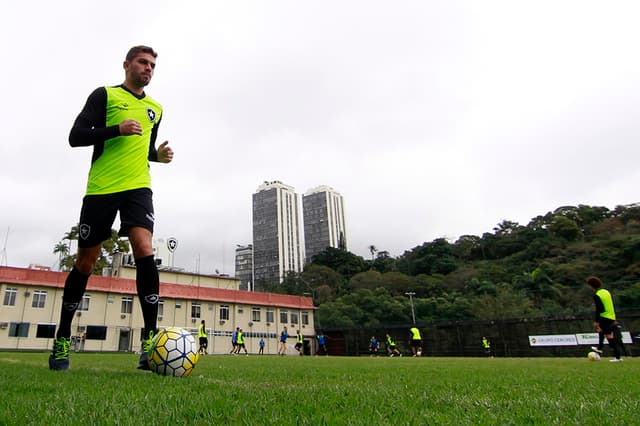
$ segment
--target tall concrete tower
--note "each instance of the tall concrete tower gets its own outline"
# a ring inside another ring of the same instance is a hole
[[[340,248],[347,249],[346,224],[345,220],[344,201],[342,195],[329,186],[319,186],[308,191],[303,197],[303,208],[305,251],[307,263],[311,261],[312,257],[329,247]]]
[[[251,244],[247,245],[237,245],[235,257],[235,277],[240,280],[239,290],[253,290],[253,248]]]
[[[255,289],[260,291],[280,283],[289,271],[300,272],[303,266],[302,228],[299,211],[299,197],[293,187],[286,185],[279,181],[273,181],[262,184],[253,195],[253,260]]]

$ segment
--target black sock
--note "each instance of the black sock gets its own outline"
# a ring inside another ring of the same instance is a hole
[[[618,343],[617,338],[613,337],[611,339],[607,338],[609,344],[614,353],[615,358],[618,359],[621,357]]]
[[[143,339],[147,339],[151,331],[156,332],[159,295],[159,276],[153,255],[134,260],[136,265],[136,283],[137,291],[142,310],[144,322]]]
[[[599,350],[603,350],[604,342],[604,335],[603,333],[599,333],[599,339],[597,347]]]
[[[66,278],[63,296],[63,301],[61,310],[60,321],[58,325],[58,330],[56,334],[56,338],[63,338],[70,339],[71,333],[71,325],[74,315],[85,292],[89,276],[81,273],[74,266]]]

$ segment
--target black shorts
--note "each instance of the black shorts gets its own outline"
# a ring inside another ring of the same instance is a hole
[[[422,343],[422,340],[412,339],[411,342],[411,346],[414,347],[421,347]]]
[[[199,342],[200,346],[206,346],[208,343],[208,338],[206,337],[199,337]]]
[[[615,320],[607,319],[609,318],[600,317],[598,321],[601,330],[602,330],[603,334],[607,335],[613,333],[614,331],[615,326],[616,322]]]
[[[84,248],[95,247],[111,237],[111,231],[117,212],[120,212],[121,227],[119,231],[119,236],[127,236],[131,227],[143,227],[153,233],[154,223],[154,212],[151,188],[141,188],[112,194],[98,195],[86,195],[83,200],[78,231],[79,235],[78,246]]]

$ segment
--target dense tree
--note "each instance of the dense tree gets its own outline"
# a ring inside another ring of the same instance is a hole
[[[345,250],[331,247],[327,247],[326,249],[313,257],[312,262],[314,264],[327,266],[340,274],[347,279],[360,272],[367,270],[367,263],[363,258]]]
[[[130,248],[128,240],[121,238],[115,230],[112,230],[110,238],[102,243],[100,254],[93,271],[93,274],[101,275],[104,268],[111,266],[113,261],[113,256],[117,253],[128,253]],[[59,269],[62,271],[70,271],[75,263],[76,258],[76,254],[71,254],[71,250],[72,242],[78,240],[78,226],[73,226],[55,246],[53,252],[59,256]]]
[[[582,237],[582,232],[576,221],[570,218],[563,216],[556,216],[552,222],[549,227],[549,231],[554,235],[558,237],[562,238],[568,241],[574,241]]]
[[[488,294],[484,294],[474,299],[473,304],[468,308],[474,316],[479,319],[489,319],[496,320],[535,316],[539,313],[535,308],[532,301],[521,291],[514,290],[505,283],[497,287],[495,295]]]
[[[381,273],[397,271],[396,259],[391,256],[388,251],[378,251],[375,259],[373,263],[373,269]]]
[[[408,324],[411,320],[411,303],[405,293],[412,291],[416,322],[470,319],[493,320],[512,318],[566,315],[589,315],[592,309],[592,292],[583,283],[587,275],[599,275],[612,290],[619,310],[639,309],[640,300],[640,205],[618,206],[612,212],[605,208],[580,205],[562,207],[535,217],[525,226],[506,219],[481,236],[463,235],[451,245],[444,237],[423,243],[395,258],[370,245],[371,261],[342,249],[329,248],[317,255],[301,274],[290,273],[281,284],[274,285],[274,290],[294,294],[312,294],[317,307],[316,322],[321,327],[383,326],[389,324]],[[64,254],[66,247],[62,241],[55,251]]]

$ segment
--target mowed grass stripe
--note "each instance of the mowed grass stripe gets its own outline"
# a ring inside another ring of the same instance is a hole
[[[72,370],[64,372],[48,371],[47,354],[30,352],[0,352],[0,424],[161,424],[285,424],[417,424],[485,425],[564,424],[595,425],[599,424],[636,425],[640,423],[640,361],[628,358],[624,363],[590,362],[586,358],[427,358],[347,357],[207,356],[202,358],[191,377],[184,379],[160,376],[136,370],[137,356],[132,354],[72,353]]]

